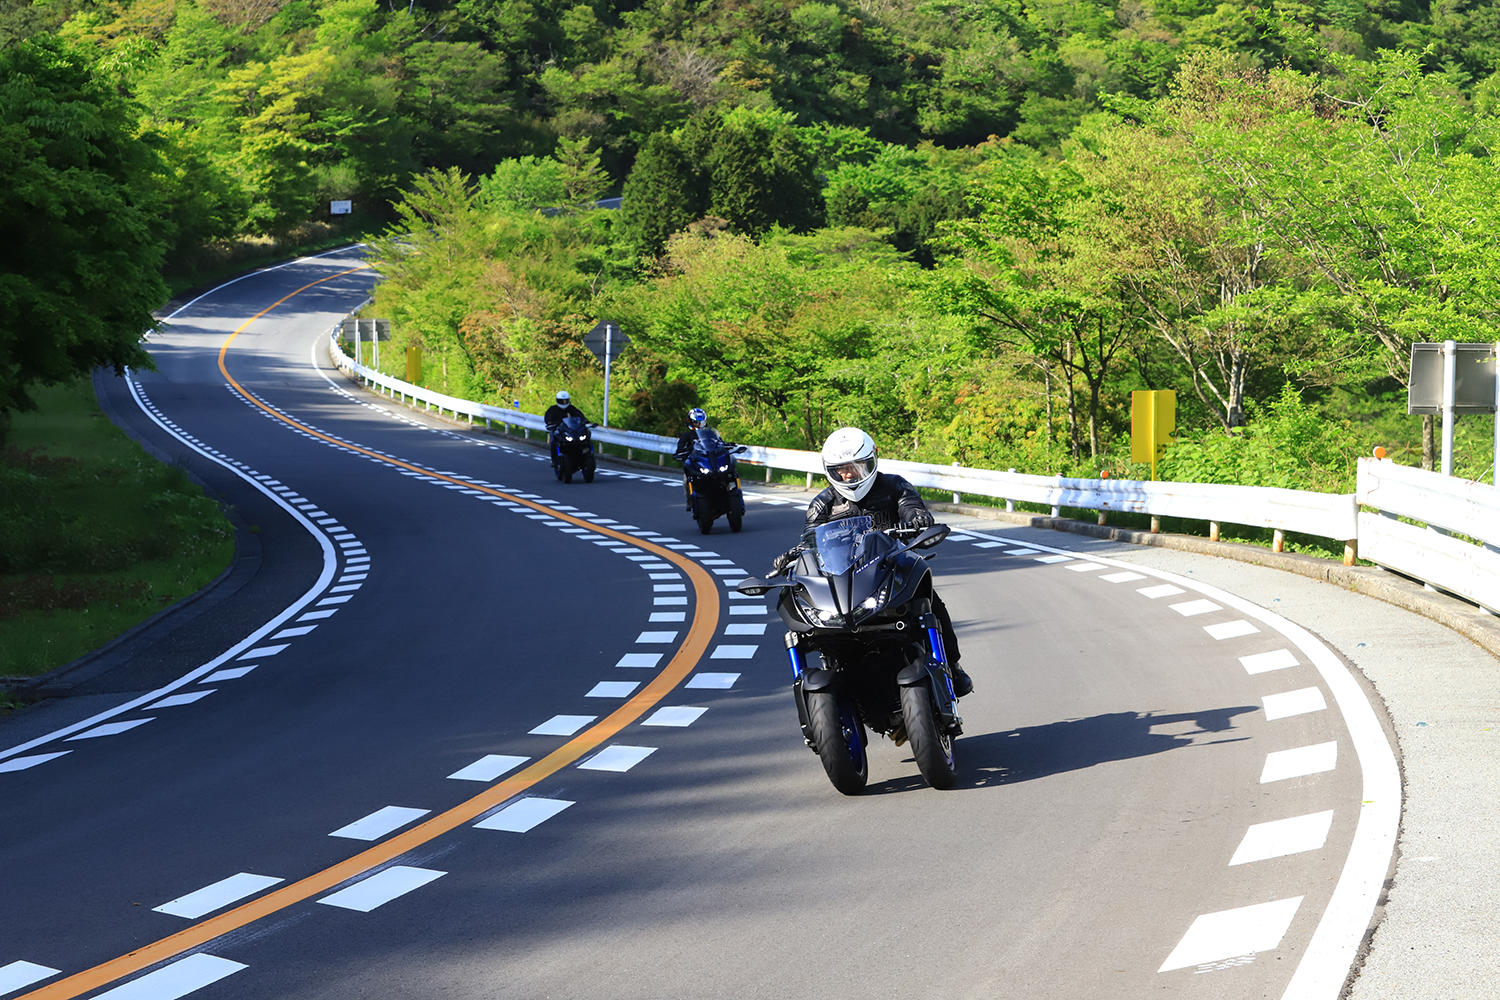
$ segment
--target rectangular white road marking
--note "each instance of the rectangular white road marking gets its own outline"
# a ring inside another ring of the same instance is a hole
[[[1103,569],[1104,565],[1099,563],[1083,560],[1068,564],[1065,568],[1070,571],[1079,572],[1095,572]]]
[[[1318,687],[1310,687],[1291,691],[1267,695],[1262,698],[1266,720],[1276,720],[1323,710],[1327,707],[1323,694]]]
[[[653,598],[653,605],[659,607],[685,606],[688,602],[686,596],[657,596]]]
[[[574,801],[535,797],[526,797],[513,802],[475,824],[476,828],[521,833],[526,832],[574,804]]]
[[[1131,571],[1122,571],[1103,575],[1099,579],[1112,583],[1117,583],[1130,582],[1138,580],[1145,579],[1145,575]]]
[[[430,812],[428,809],[410,807],[386,806],[363,818],[330,833],[330,836],[369,841],[376,840]]]
[[[239,873],[153,908],[157,912],[193,920],[259,892],[268,887],[283,882],[283,878],[247,873]]]
[[[154,709],[175,707],[193,703],[214,692],[214,689],[206,689],[180,694],[172,695],[145,707],[149,710]]]
[[[332,610],[316,611],[307,613],[300,616],[297,621],[321,620],[331,617],[336,614],[337,608]]]
[[[25,756],[8,759],[0,762],[0,773],[20,771],[66,755],[72,751],[63,751],[43,754]],[[0,990],[0,995],[5,991]]]
[[[676,572],[654,572],[647,575],[650,580],[681,580],[681,575]]]
[[[264,657],[273,656],[288,648],[289,644],[278,644],[269,646],[257,647],[247,651],[236,658],[239,660],[245,660]],[[341,598],[340,600],[347,600],[347,598]]]
[[[1170,584],[1162,584],[1138,589],[1137,593],[1152,600],[1184,593],[1183,589]]]
[[[642,721],[642,725],[651,726],[685,727],[690,725],[706,712],[706,708],[698,707],[678,706],[661,708]]]
[[[311,633],[318,626],[312,625],[283,629],[270,638],[276,639],[299,637]]]
[[[702,566],[732,566],[735,560],[720,558],[711,558],[709,559],[703,559],[699,560]]]
[[[755,623],[733,623],[726,625],[724,632],[725,636],[738,635],[764,635],[768,626],[764,621]]]
[[[613,681],[606,681],[598,683],[586,693],[585,697],[594,698],[628,698],[639,686],[639,682]]]
[[[769,609],[761,606],[737,605],[731,605],[728,613],[732,616],[765,616],[771,613]]]
[[[677,623],[684,622],[686,617],[686,612],[654,612],[649,615],[648,620],[651,623]]]
[[[1217,641],[1259,633],[1259,629],[1250,622],[1243,620],[1236,620],[1203,627],[1204,631]]]
[[[674,642],[678,634],[678,631],[644,631],[639,634],[636,643],[641,644],[668,644]]]
[[[140,725],[154,720],[150,718],[140,719],[104,724],[82,732],[68,738],[71,741],[116,735],[130,730]]]
[[[684,593],[686,589],[686,585],[681,583],[655,583],[652,588],[654,593]]]
[[[58,974],[60,970],[25,961],[15,961],[0,967],[0,995],[11,993],[46,978]]]
[[[198,953],[159,969],[131,982],[97,995],[96,1000],[176,1000],[246,968],[245,964],[202,953]]]
[[[524,756],[488,754],[448,776],[450,779],[480,781],[491,781],[523,764],[531,758]]]
[[[585,726],[594,721],[598,716],[564,715],[557,715],[528,732],[534,735],[548,735],[569,736],[573,735]]]
[[[758,647],[754,645],[721,644],[716,646],[710,655],[710,659],[749,659],[753,657]]]
[[[214,683],[226,680],[232,680],[241,678],[254,670],[256,665],[250,665],[242,667],[227,668],[213,673],[202,679],[202,683]]]
[[[1211,963],[1234,957],[1271,950],[1279,945],[1302,900],[1301,896],[1202,915],[1196,918],[1185,935],[1158,971],[1163,972]]]
[[[1299,665],[1295,655],[1285,648],[1272,651],[1240,657],[1239,660],[1249,674],[1254,675]]]
[[[1333,817],[1333,810],[1251,825],[1229,863],[1233,866],[1321,849],[1325,844]]]
[[[591,757],[576,765],[581,769],[620,772],[628,771],[656,750],[656,748],[624,745],[612,745],[606,747]]]
[[[716,568],[711,571],[714,575],[733,578],[743,578],[748,574],[742,569],[732,567],[730,568]]]
[[[1069,561],[1073,559],[1071,555],[1055,554],[1049,555],[1041,555],[1035,557],[1035,561],[1048,564],[1055,564]]]
[[[1007,549],[1004,554],[1010,555],[1025,556],[1033,555],[1037,554],[1037,549],[1021,547],[1017,548]]]
[[[644,668],[648,669],[657,667],[664,654],[658,653],[627,653],[622,656],[615,666],[619,668]]]
[[[1331,741],[1323,743],[1268,753],[1261,777],[1261,783],[1265,783],[1310,775],[1334,770],[1337,763],[1337,741]]]
[[[1222,610],[1221,606],[1212,601],[1205,599],[1170,604],[1171,609],[1186,617]]]
[[[685,685],[685,688],[700,689],[731,689],[740,677],[740,673],[700,672],[693,675]]]
[[[764,595],[755,595],[743,594],[735,592],[731,592],[727,596],[730,601],[753,601],[760,602],[764,601]]]
[[[367,912],[425,885],[447,873],[438,871],[405,866],[393,866],[377,872],[350,886],[318,900],[319,903],[362,912]]]
[[[993,541],[978,541],[973,546],[977,548],[986,549],[1008,544],[1007,542]]]

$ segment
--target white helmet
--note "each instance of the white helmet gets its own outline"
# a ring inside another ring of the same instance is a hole
[[[822,461],[830,484],[839,494],[852,501],[859,501],[869,492],[876,480],[877,452],[873,439],[863,431],[852,427],[844,427],[833,432],[826,440],[821,452]]]
[[[570,395],[568,391],[564,390],[558,392],[555,399],[556,405],[566,408],[570,405]]]

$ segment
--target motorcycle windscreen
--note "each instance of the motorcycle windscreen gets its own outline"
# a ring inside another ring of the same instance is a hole
[[[841,575],[879,556],[865,539],[886,536],[874,532],[873,519],[866,515],[830,521],[815,527],[814,541],[820,567],[825,574],[832,576]]]
[[[700,428],[695,431],[696,436],[693,446],[693,453],[709,456],[713,456],[724,450],[726,446],[716,431],[708,428]]]

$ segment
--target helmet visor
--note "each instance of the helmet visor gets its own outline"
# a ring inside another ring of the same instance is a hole
[[[875,466],[874,456],[866,459],[853,460],[825,466],[827,474],[830,481],[849,484],[855,484],[863,481],[873,474]]]

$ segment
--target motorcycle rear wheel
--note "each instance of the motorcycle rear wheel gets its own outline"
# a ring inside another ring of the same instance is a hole
[[[956,764],[952,736],[943,730],[938,723],[933,697],[930,688],[925,684],[900,688],[902,713],[913,756],[924,779],[932,788],[951,789],[957,784]]]
[[[731,532],[740,532],[742,529],[742,514],[736,512],[732,512],[726,515]]]
[[[838,791],[849,796],[864,790],[868,777],[868,762],[862,725],[851,707],[840,703],[836,696],[827,692],[813,692],[806,696],[809,719],[816,750],[830,781]]]

